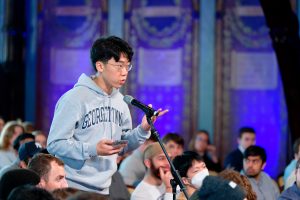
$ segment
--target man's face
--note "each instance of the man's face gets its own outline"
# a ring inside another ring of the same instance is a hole
[[[105,84],[110,88],[108,89],[115,88],[119,88],[125,84],[127,78],[128,72],[124,67],[119,67],[122,66],[127,66],[130,64],[128,60],[124,55],[125,54],[121,54],[120,58],[118,62],[116,62],[114,58],[111,58],[105,65],[104,63],[102,67],[97,67],[97,69],[98,71],[102,73],[102,76],[105,82]],[[96,66],[97,66],[97,62],[96,61]]]
[[[65,178],[66,174],[65,175],[64,167],[59,165],[54,161],[52,161],[51,164],[51,169],[48,174],[48,179],[46,180],[45,178],[41,178],[40,187],[41,187],[49,191],[52,191],[56,189],[69,187]]]
[[[159,154],[150,159],[150,170],[152,175],[159,179],[160,179],[160,174],[159,169],[161,168],[163,171],[164,172],[170,171],[170,166],[166,157],[163,152],[162,154]]]
[[[247,149],[249,146],[254,145],[255,145],[256,141],[256,135],[254,133],[248,132],[246,132],[242,134],[241,138],[238,139],[238,141],[239,145],[240,145],[245,149]]]
[[[187,177],[191,179],[199,172],[207,168],[204,162],[203,161],[199,161],[195,160],[192,162],[192,166],[188,169],[187,173]]]
[[[251,177],[255,178],[259,176],[260,172],[264,169],[265,165],[260,157],[261,156],[249,156],[248,158],[244,158],[243,162],[243,166],[245,174],[249,177]]]
[[[171,140],[169,142],[165,144],[167,149],[168,149],[168,151],[170,154],[172,158],[174,158],[179,155],[182,155],[183,151],[183,149],[182,145],[180,145]]]

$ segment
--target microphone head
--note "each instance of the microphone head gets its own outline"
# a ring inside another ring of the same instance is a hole
[[[131,102],[135,99],[133,97],[129,95],[125,95],[123,98],[123,102],[124,100],[127,104],[131,104]]]

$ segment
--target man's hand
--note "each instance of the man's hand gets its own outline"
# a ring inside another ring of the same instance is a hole
[[[113,145],[113,140],[107,139],[101,139],[97,144],[97,154],[103,156],[111,155],[120,153],[121,152],[123,148],[127,146],[127,144],[120,144],[116,146]]]
[[[148,123],[146,115],[145,115],[142,120],[141,127],[144,129],[142,130],[149,131],[151,127],[150,126]],[[158,116],[153,116],[151,119],[152,122],[154,123],[156,121],[157,117],[161,116],[168,112],[170,110],[165,109],[167,110],[162,110],[161,108],[156,111],[159,113]],[[147,106],[152,107],[152,105],[150,104]]]
[[[172,187],[170,181],[173,177],[170,170],[165,171],[165,170],[162,169],[164,168],[159,168],[160,176],[161,179],[165,185],[166,189],[167,194],[168,193],[172,193]]]

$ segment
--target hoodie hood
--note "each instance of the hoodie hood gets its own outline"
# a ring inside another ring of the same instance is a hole
[[[93,76],[96,76],[94,75],[93,75],[90,77],[83,73],[79,78],[77,83],[73,86],[75,87],[73,88],[81,86],[86,87],[95,92],[104,96],[112,96],[118,92],[118,89],[114,88],[113,89],[112,93],[110,95],[103,91],[93,80]]]

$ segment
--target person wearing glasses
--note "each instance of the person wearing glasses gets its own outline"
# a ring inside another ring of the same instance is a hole
[[[47,144],[47,148],[50,153],[60,158],[65,164],[66,176],[69,186],[82,190],[95,192],[108,195],[112,175],[117,171],[117,164],[116,159],[118,155],[135,149],[150,137],[150,127],[147,122],[146,117],[143,118],[141,124],[132,130],[132,121],[129,109],[127,105],[123,100],[123,95],[119,92],[119,88],[125,84],[129,71],[133,68],[131,62],[133,54],[133,50],[126,41],[114,36],[103,38],[99,38],[94,42],[90,51],[90,58],[96,74],[92,76],[82,74],[73,88],[65,93],[57,102],[54,115],[49,134]],[[168,111],[159,109],[159,117]],[[120,143],[114,143],[120,140],[124,141]],[[155,121],[156,117],[151,119]]]

